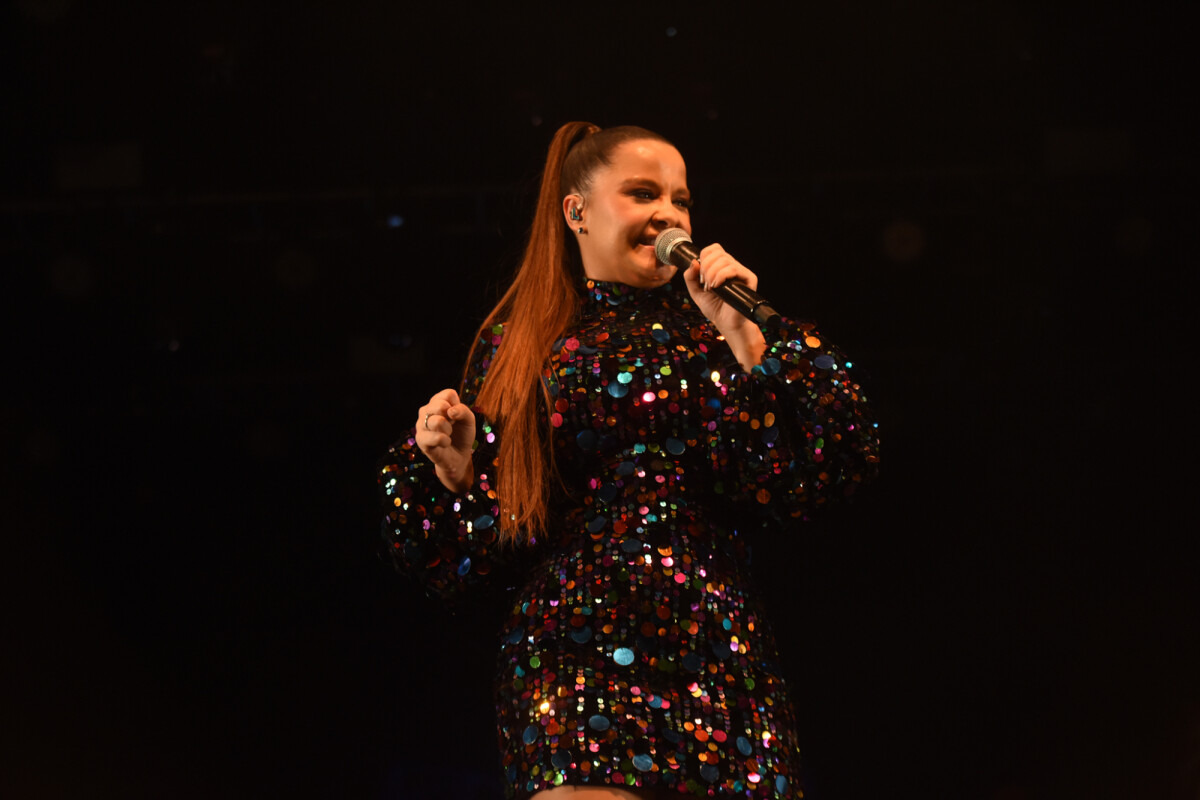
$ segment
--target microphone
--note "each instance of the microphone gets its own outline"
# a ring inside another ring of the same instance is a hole
[[[765,299],[741,283],[734,281],[728,281],[712,289],[723,301],[757,324],[774,329],[780,325],[781,317],[768,303]],[[691,266],[692,260],[698,260],[700,248],[695,246],[689,234],[680,228],[669,228],[658,235],[655,242],[655,253],[659,261],[664,264],[673,264],[684,270]]]

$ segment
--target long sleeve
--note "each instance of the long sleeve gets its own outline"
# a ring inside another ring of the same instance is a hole
[[[878,471],[878,429],[862,389],[855,379],[853,364],[809,323],[786,320],[777,331],[767,331],[767,349],[759,365],[747,373],[732,358],[724,362],[707,377],[724,396],[720,404],[712,403],[714,415],[722,416],[710,429],[709,439],[717,480],[714,489],[757,506],[764,515],[781,521],[802,516],[823,505],[850,496],[863,483],[872,479]]]
[[[486,580],[505,560],[499,543],[494,472],[498,444],[496,427],[476,410],[477,433],[473,461],[476,474],[473,484],[461,494],[447,489],[436,476],[433,465],[418,448],[413,429],[393,445],[379,462],[378,479],[383,507],[382,534],[385,546],[397,569],[415,579],[429,591],[452,603],[460,598],[463,589]],[[478,348],[461,395],[462,401],[472,406],[503,334],[497,325]]]

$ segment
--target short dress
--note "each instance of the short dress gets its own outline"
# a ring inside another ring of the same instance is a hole
[[[477,414],[476,481],[463,494],[445,490],[410,434],[395,444],[381,462],[379,477],[384,505],[383,538],[398,568],[448,600],[517,563],[521,568],[500,635],[495,690],[499,742],[508,797],[520,798],[566,783],[650,787],[696,797],[801,798],[796,723],[770,627],[752,591],[747,569],[746,536],[764,527],[786,536],[814,509],[850,495],[878,471],[878,433],[851,363],[808,322],[785,321],[777,330],[764,330],[769,345],[760,363],[747,373],[685,292],[669,284],[650,291],[588,280],[579,318],[556,344],[544,376],[553,408],[546,410],[561,485],[551,498],[551,533],[520,548],[499,543],[494,461],[501,428]],[[461,394],[468,405],[476,398],[505,331],[499,324],[486,333]]]

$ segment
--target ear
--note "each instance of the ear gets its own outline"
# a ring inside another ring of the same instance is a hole
[[[583,197],[578,194],[568,194],[563,199],[563,214],[568,226],[572,228],[577,227],[582,220]]]

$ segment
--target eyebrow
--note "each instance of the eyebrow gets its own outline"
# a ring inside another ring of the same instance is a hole
[[[640,178],[625,179],[620,185],[620,189],[630,188],[641,185],[648,185],[659,189],[660,185],[657,181],[651,178],[639,177]],[[690,190],[685,185],[679,193],[681,195],[690,198]]]

